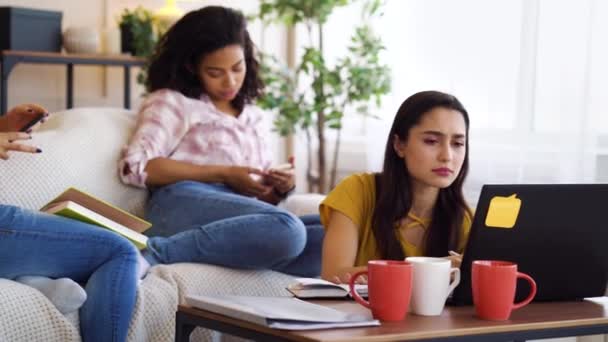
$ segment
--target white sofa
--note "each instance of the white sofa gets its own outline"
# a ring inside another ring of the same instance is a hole
[[[0,203],[16,205],[36,210],[69,186],[74,186],[141,216],[146,196],[146,191],[123,185],[118,179],[115,166],[120,149],[126,142],[134,125],[135,116],[132,111],[110,108],[81,108],[52,114],[49,120],[36,132],[31,143],[41,148],[43,153],[34,155],[12,153],[10,160],[5,162],[0,161]],[[136,307],[131,321],[128,341],[174,341],[175,310],[186,294],[226,294],[288,296],[285,286],[293,280],[292,276],[272,271],[246,271],[229,269],[210,265],[185,263],[170,265],[159,265],[152,268],[139,287]],[[0,341],[80,341],[77,313],[64,316],[40,293],[32,288],[6,279],[0,279]],[[294,195],[285,204],[288,209],[298,214],[316,212],[321,195]],[[217,333],[198,328],[193,334],[192,341],[215,340],[228,338]]]

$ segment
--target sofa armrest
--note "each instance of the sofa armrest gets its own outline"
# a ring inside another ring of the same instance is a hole
[[[297,193],[290,196],[284,201],[279,206],[298,216],[313,214],[319,214],[318,207],[325,197],[324,195],[315,193]]]
[[[48,341],[80,341],[79,328],[76,321],[74,322],[62,315],[44,295],[35,289],[25,285],[5,279],[0,279],[0,341],[29,341],[33,340]]]

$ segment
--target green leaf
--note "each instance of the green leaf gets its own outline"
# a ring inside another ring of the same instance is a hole
[[[355,112],[368,117],[378,118],[369,112],[369,105],[380,106],[383,95],[390,91],[390,68],[381,61],[380,54],[385,48],[381,40],[367,23],[367,19],[381,14],[383,0],[366,0],[361,24],[354,28],[345,55],[340,57],[334,65],[329,65],[324,57],[324,53],[318,45],[307,46],[300,52],[299,63],[292,71],[272,56],[260,55],[260,66],[262,79],[266,86],[264,95],[258,99],[259,105],[275,113],[274,129],[282,135],[291,134],[299,130],[316,129],[316,123],[322,119],[325,128],[341,130],[345,113]],[[265,21],[275,21],[290,25],[304,24],[308,27],[318,27],[322,36],[324,23],[329,19],[336,8],[361,0],[260,0],[259,18]],[[318,36],[304,38],[305,41],[318,41]],[[314,31],[306,31],[315,35]]]

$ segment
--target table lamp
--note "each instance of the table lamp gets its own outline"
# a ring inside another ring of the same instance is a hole
[[[159,32],[160,34],[164,34],[168,29],[172,25],[183,16],[183,12],[180,8],[176,6],[176,0],[166,0],[164,6],[155,12],[154,16],[157,19]]]

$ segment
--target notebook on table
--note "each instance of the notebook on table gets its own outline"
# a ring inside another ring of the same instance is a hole
[[[351,296],[349,286],[348,284],[337,284],[318,278],[295,278],[293,283],[287,286],[287,290],[292,293],[296,297],[302,299],[337,298],[346,298]],[[367,298],[368,294],[367,284],[355,284],[355,289],[360,296]]]
[[[529,275],[538,283],[535,301],[572,300],[605,295],[608,279],[608,184],[524,184],[520,185],[487,185],[483,186],[474,217],[468,242],[461,265],[461,283],[455,290],[449,303],[459,305],[472,304],[471,279],[471,265],[473,260],[504,260],[518,263],[518,270]],[[522,300],[529,292],[529,285],[521,279],[517,284],[516,301]]]
[[[276,329],[289,330],[308,330],[373,326],[381,325],[378,320],[373,319],[370,312],[360,313],[351,313],[289,297],[265,297],[228,295],[218,296],[186,295],[185,300],[188,305],[215,313]]]

